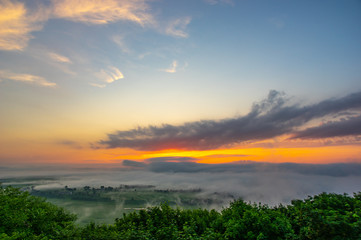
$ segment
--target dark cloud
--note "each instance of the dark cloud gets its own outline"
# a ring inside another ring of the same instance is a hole
[[[361,176],[361,164],[357,163],[346,163],[324,164],[303,164],[285,163],[280,164],[276,164],[276,168],[282,171],[286,171],[293,172],[305,175],[322,175],[335,177],[356,176]]]
[[[305,139],[311,139],[324,138],[335,137],[354,136],[361,135],[361,115],[359,116],[346,119],[342,119],[338,121],[329,122],[320,126],[316,127],[309,128],[305,130],[297,132],[291,139],[298,139],[296,138]]]
[[[209,120],[191,122],[178,126],[167,124],[156,126],[140,127],[126,131],[118,131],[108,134],[108,139],[99,141],[99,143],[107,148],[130,148],[138,150],[184,149],[191,150],[202,150],[213,149],[248,141],[261,140],[276,137],[285,134],[292,134],[295,130],[295,128],[300,127],[311,120],[333,114],[341,114],[349,110],[361,109],[361,92],[355,93],[342,98],[325,100],[316,104],[306,106],[294,105],[287,105],[287,99],[283,93],[272,90],[266,99],[253,105],[251,110],[247,115],[239,117],[220,120],[219,121]]]
[[[132,167],[138,168],[142,168],[146,166],[146,164],[142,162],[140,162],[129,160],[123,160],[122,163],[123,166],[128,167],[134,168]]]
[[[241,158],[245,157],[249,157],[251,155],[239,154],[215,154],[213,155],[208,155],[207,158],[213,158],[211,159],[218,158],[222,158],[237,157]]]
[[[178,163],[176,162],[161,162],[149,164],[148,169],[153,172],[195,173],[196,172],[217,173],[226,172],[239,173],[262,172],[291,172],[306,175],[322,175],[336,177],[341,177],[354,175],[357,176],[361,176],[361,164],[354,163],[342,164],[344,163],[330,164],[304,164],[284,163],[280,164],[264,163],[227,164],[204,164],[189,162]]]
[[[242,165],[228,164],[204,164],[192,162],[158,162],[149,164],[148,169],[153,172],[160,172],[183,173],[201,173],[199,172],[208,173],[233,172],[237,172],[238,173],[254,171],[258,165],[254,164],[246,164]]]
[[[154,158],[150,158],[146,159],[146,162],[152,163],[157,162],[186,162],[198,160],[196,158],[188,157],[156,157]]]
[[[238,163],[212,164],[205,164],[193,162],[168,162],[163,159],[165,161],[148,161],[148,163],[144,163],[127,160],[122,161],[124,166],[134,167],[138,167],[144,170],[156,173],[232,173],[236,174],[251,173],[278,173],[285,172],[301,174],[302,175],[315,175],[335,177],[356,176],[361,176],[361,163],[346,163],[324,164],[307,164],[285,163],[278,163],[280,164],[261,162],[243,161]]]

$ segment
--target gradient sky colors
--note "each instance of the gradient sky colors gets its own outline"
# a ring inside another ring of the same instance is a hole
[[[156,159],[168,162],[235,163],[243,161],[313,163],[361,162],[361,2],[357,0],[343,1],[285,1],[201,0],[26,0],[0,0],[0,165],[21,164],[117,164],[137,168]]]

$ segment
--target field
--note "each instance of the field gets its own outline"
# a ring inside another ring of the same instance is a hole
[[[78,216],[77,223],[83,225],[90,222],[110,224],[114,222],[114,219],[122,217],[124,213],[128,213],[167,202],[171,206],[186,209],[204,208],[209,209],[213,208],[220,209],[228,204],[234,197],[226,193],[207,193],[198,188],[196,189],[160,189],[156,186],[148,185],[132,185],[120,184],[117,186],[106,186],[94,187],[90,186],[74,187],[69,186],[61,187],[54,187],[55,184],[62,180],[55,177],[29,177],[25,178],[0,179],[4,187],[9,185],[20,188],[25,191],[27,191],[36,196],[44,197],[50,202],[56,205],[64,208]]]

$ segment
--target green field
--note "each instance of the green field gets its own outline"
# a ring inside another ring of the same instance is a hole
[[[114,222],[114,219],[122,217],[123,214],[158,205],[165,202],[174,207],[179,207],[183,209],[189,209],[204,208],[208,209],[215,208],[219,209],[223,206],[227,205],[234,197],[225,193],[206,193],[199,189],[160,189],[155,186],[145,185],[127,185],[123,184],[116,187],[104,186],[97,188],[88,186],[84,186],[76,188],[66,186],[63,188],[42,188],[40,187],[60,180],[56,178],[33,178],[11,179],[4,179],[0,180],[4,186],[11,185],[15,187],[19,187],[23,190],[29,192],[33,195],[43,197],[55,205],[62,207],[78,216],[77,223],[83,225],[90,222],[110,224]]]
[[[114,188],[110,190],[92,188],[91,190],[67,188],[72,190],[61,189],[35,190],[29,192],[37,196],[47,197],[48,201],[64,208],[78,215],[78,223],[85,224],[91,221],[98,223],[113,223],[114,219],[123,216],[123,213],[128,213],[149,207],[158,205],[161,203],[167,202],[170,206],[188,209],[201,208],[209,208],[215,205],[219,206],[223,203],[219,194],[205,195],[200,189],[192,190],[160,190],[153,187],[149,188],[138,186],[136,187],[132,186],[125,189]]]

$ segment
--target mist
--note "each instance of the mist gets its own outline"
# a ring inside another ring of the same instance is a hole
[[[25,178],[28,184],[34,184],[37,190],[56,188],[89,186],[93,187],[108,186],[117,187],[122,184],[135,185],[153,185],[158,189],[201,189],[201,194],[227,193],[236,198],[241,198],[246,201],[271,205],[288,204],[294,199],[300,199],[323,192],[352,194],[361,190],[361,164],[326,164],[322,165],[300,164],[278,164],[262,163],[222,164],[210,165],[191,162],[170,162],[154,161],[147,164],[125,167],[121,165],[115,165],[110,168],[88,168],[84,166],[73,167],[65,166],[44,166],[40,169],[35,167],[6,167],[0,168],[0,181],[5,185],[14,185]],[[128,161],[125,165],[132,163]],[[214,206],[221,209],[221,206]],[[232,200],[230,197],[228,203]]]

